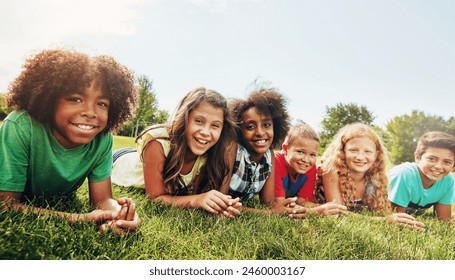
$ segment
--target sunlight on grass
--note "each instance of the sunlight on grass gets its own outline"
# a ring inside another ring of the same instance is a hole
[[[135,142],[135,138],[131,137],[114,135],[113,146],[113,150],[114,150],[125,147],[130,147],[135,148],[136,146]]]
[[[359,216],[341,215],[337,218],[329,217],[309,216],[304,220],[293,220],[283,216],[244,213],[232,219],[228,219],[210,215],[201,210],[183,210],[178,208],[156,204],[147,199],[143,187],[122,187],[113,185],[113,197],[129,196],[134,200],[143,223],[141,227],[136,233],[124,236],[120,236],[110,233],[103,235],[98,234],[96,225],[92,223],[82,223],[72,224],[59,218],[35,214],[27,215],[11,211],[0,211],[0,259],[97,260],[292,260],[455,260],[455,230],[453,224],[438,222],[430,212],[416,218],[426,224],[426,230],[421,232],[413,229],[400,227],[371,219],[367,214]],[[74,212],[85,213],[90,211],[88,186],[86,181],[76,193],[76,199],[69,204],[58,204],[54,209]],[[135,147],[133,137],[114,136],[114,149],[125,147]]]

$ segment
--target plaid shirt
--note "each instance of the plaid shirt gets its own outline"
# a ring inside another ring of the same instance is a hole
[[[257,164],[251,160],[249,151],[241,145],[238,145],[236,158],[233,169],[233,174],[231,178],[229,193],[233,198],[240,197],[242,202],[253,198],[255,194],[260,192],[271,172],[271,165],[272,161],[270,149],[269,149]]]

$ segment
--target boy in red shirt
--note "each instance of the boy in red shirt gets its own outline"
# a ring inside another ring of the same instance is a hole
[[[304,206],[314,206],[314,194],[316,177],[317,173],[316,166],[317,154],[320,142],[318,134],[307,124],[299,124],[291,127],[282,146],[283,151],[275,154],[275,168],[276,172],[275,183],[275,195],[277,201],[291,197],[297,197],[297,203]],[[330,203],[307,209],[307,213],[313,213],[329,215],[338,215],[342,210],[346,210],[345,206],[333,203]]]

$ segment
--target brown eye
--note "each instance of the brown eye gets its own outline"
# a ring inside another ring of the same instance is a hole
[[[250,131],[255,129],[256,127],[256,125],[252,124],[248,124],[243,127],[247,130],[251,130]]]

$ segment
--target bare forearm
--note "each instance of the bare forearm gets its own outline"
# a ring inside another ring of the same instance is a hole
[[[26,214],[41,214],[55,216],[69,220],[71,223],[88,221],[88,216],[84,214],[72,213],[60,211],[51,210],[32,206],[27,205],[17,202],[11,202],[6,204],[5,208],[16,210],[14,211],[22,212]]]
[[[180,196],[162,195],[152,199],[154,201],[165,205],[169,205],[180,208],[198,208],[198,205],[194,202],[197,200],[198,196],[199,195]]]
[[[109,198],[102,201],[97,205],[94,205],[94,209],[95,208],[103,210],[111,210],[118,211],[122,208],[121,207],[117,201],[111,198]]]

